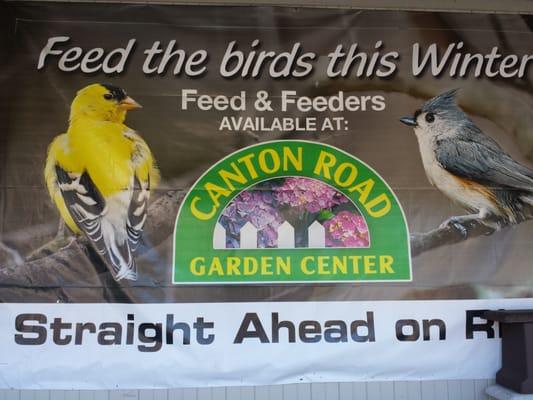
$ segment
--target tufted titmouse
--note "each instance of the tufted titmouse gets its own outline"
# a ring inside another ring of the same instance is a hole
[[[424,168],[429,181],[448,197],[474,214],[452,217],[449,221],[464,237],[468,236],[464,224],[476,219],[496,231],[503,224],[515,224],[533,217],[533,170],[515,161],[491,138],[484,134],[458,106],[455,101],[456,90],[451,90],[429,100],[411,117],[404,117],[399,120],[403,123],[413,127],[417,138]]]

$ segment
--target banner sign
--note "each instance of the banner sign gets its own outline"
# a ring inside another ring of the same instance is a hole
[[[246,6],[224,7],[10,2],[0,4],[3,35],[0,43],[2,82],[0,117],[4,123],[0,151],[0,388],[37,389],[155,388],[383,380],[492,379],[500,364],[500,328],[483,317],[487,309],[533,309],[532,241],[533,225],[533,47],[530,16],[341,10]]]
[[[397,301],[287,302],[234,303],[228,313],[228,303],[160,304],[81,304],[76,307],[66,304],[3,304],[0,322],[9,327],[14,319],[18,328],[13,332],[3,328],[1,338],[9,358],[3,358],[1,370],[3,379],[14,387],[71,389],[74,385],[79,389],[126,388],[138,380],[146,388],[234,385],[268,385],[274,380],[278,383],[352,381],[356,375],[361,380],[424,379],[476,379],[493,377],[501,356],[500,351],[499,329],[494,323],[479,319],[483,309],[515,307],[516,301],[500,300],[433,301],[431,308],[421,301]],[[73,354],[80,366],[67,369],[58,377],[56,368],[72,364]],[[450,354],[461,355],[462,363],[454,362],[446,369],[442,365],[454,359]],[[529,298],[522,303],[522,307],[531,307],[533,302]],[[34,361],[36,352],[46,356],[39,362]],[[82,368],[86,375],[80,378]]]

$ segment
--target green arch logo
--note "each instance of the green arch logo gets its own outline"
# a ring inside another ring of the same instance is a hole
[[[173,284],[222,284],[410,281],[412,277],[408,230],[404,213],[395,195],[383,179],[370,167],[350,154],[331,146],[316,142],[293,140],[283,140],[256,144],[231,154],[214,165],[199,178],[183,200],[175,223],[173,257]]]

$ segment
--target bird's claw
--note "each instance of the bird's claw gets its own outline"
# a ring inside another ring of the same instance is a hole
[[[457,222],[452,222],[453,227],[459,232],[464,240],[466,240],[468,237],[468,232],[467,230],[461,223]]]
[[[451,217],[442,225],[443,227],[448,226],[448,227],[452,227],[460,234],[464,241],[468,238],[468,231],[462,223],[460,219],[455,217]]]

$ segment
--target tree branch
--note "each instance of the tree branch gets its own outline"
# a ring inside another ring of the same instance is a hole
[[[474,220],[468,223],[462,224],[466,230],[467,235],[463,236],[452,224],[444,224],[435,229],[432,230],[425,233],[412,233],[410,236],[411,256],[415,257],[427,251],[440,247],[453,244],[484,235],[490,235],[494,233],[494,229],[488,227],[482,223]]]
[[[15,265],[20,265],[24,263],[24,259],[19,252],[2,241],[0,241],[0,254],[5,253],[12,261]]]

